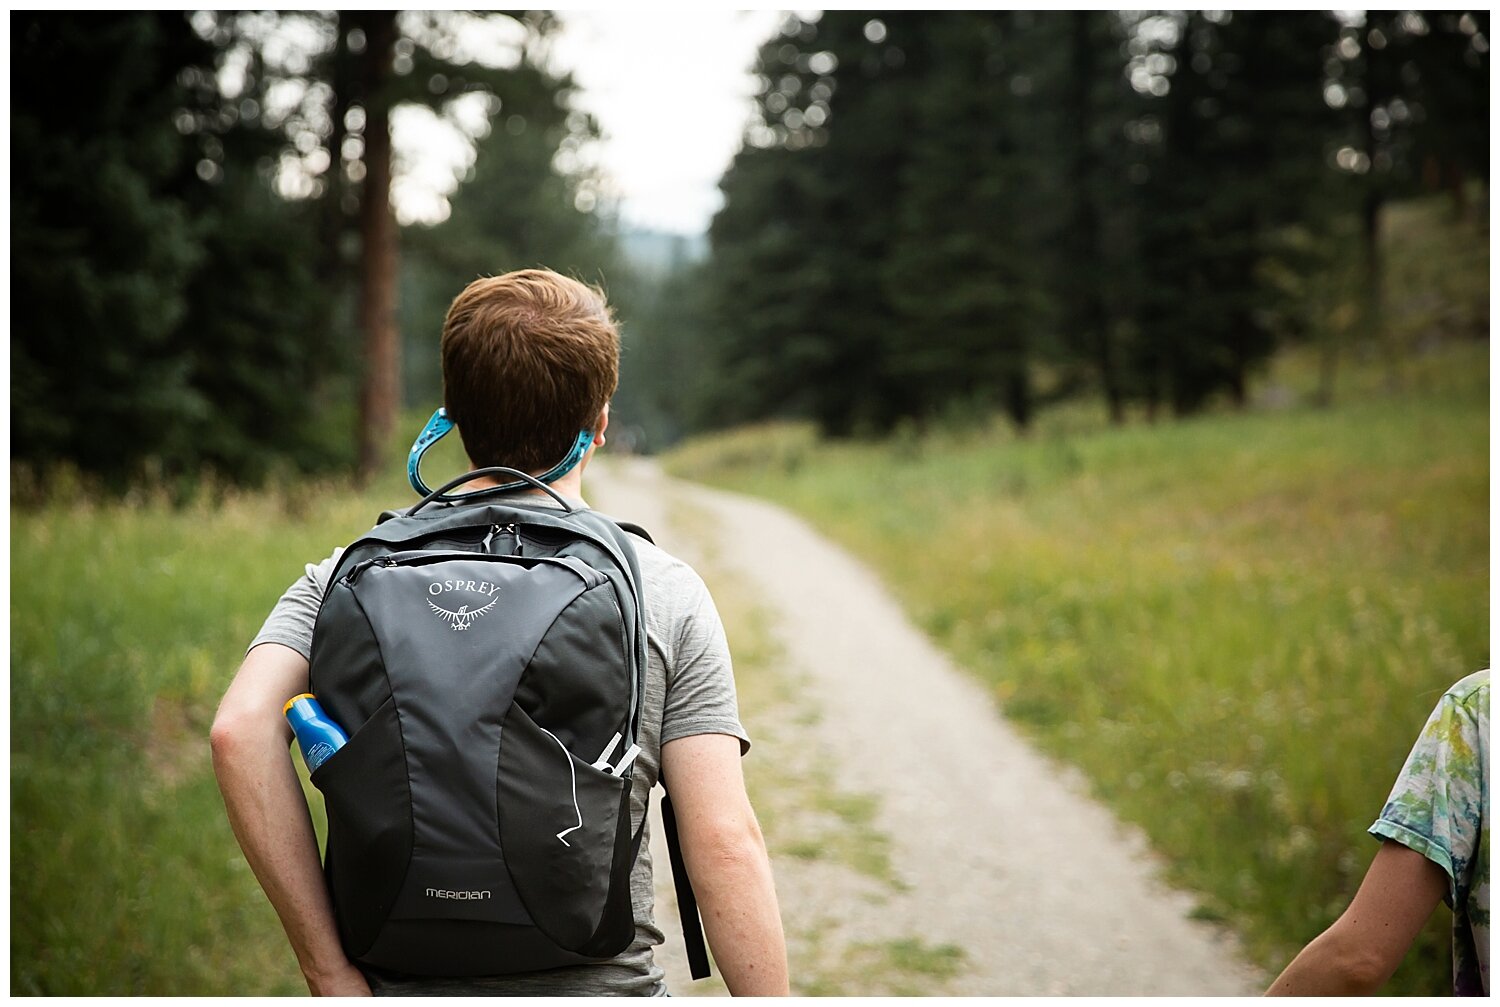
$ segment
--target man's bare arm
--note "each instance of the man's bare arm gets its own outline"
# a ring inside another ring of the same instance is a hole
[[[1450,885],[1444,870],[1421,854],[1392,840],[1385,840],[1378,851],[1351,904],[1333,924],[1304,948],[1273,983],[1266,995],[1312,996],[1373,994],[1389,980]]]
[[[739,740],[731,736],[714,734],[675,739],[662,747],[662,774],[675,810],[684,861],[702,913],[707,940],[724,981],[733,995],[787,995],[789,991],[785,941],[768,855],[744,786]]]
[[[369,988],[361,973],[345,957],[338,938],[309,811],[289,751],[292,733],[281,711],[286,700],[308,689],[308,661],[297,652],[278,644],[263,644],[251,649],[220,705],[211,732],[213,763],[232,829],[254,873],[279,916],[310,989],[316,995],[369,995]]]

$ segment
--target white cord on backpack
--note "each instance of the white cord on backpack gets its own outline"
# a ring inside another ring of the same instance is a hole
[[[539,728],[556,742],[563,753],[569,768],[573,803],[578,819],[578,824],[574,826],[557,833],[556,838],[566,846],[572,846],[562,837],[582,827],[583,823],[580,809],[578,803],[576,785],[576,772],[573,766],[573,758],[561,741],[551,732],[544,728]]]

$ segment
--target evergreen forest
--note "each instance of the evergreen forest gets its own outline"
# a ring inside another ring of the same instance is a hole
[[[1392,368],[1422,339],[1487,337],[1486,292],[1437,290],[1396,304],[1379,237],[1388,206],[1416,195],[1444,193],[1476,250],[1488,247],[1488,12],[831,12],[787,16],[751,67],[757,95],[707,236],[637,233],[622,225],[581,155],[600,127],[572,105],[573,81],[546,58],[559,22],[549,13],[15,13],[10,44],[16,81],[12,110],[12,458],[26,474],[76,470],[117,489],[140,481],[189,486],[203,473],[254,484],[273,472],[373,471],[406,434],[400,410],[427,411],[441,398],[435,341],[447,302],[471,278],[541,264],[606,287],[622,321],[626,351],[615,415],[632,446],[654,451],[694,432],[770,419],[812,419],[827,435],[869,437],[1002,415],[1021,433],[1056,402],[1089,398],[1117,424],[1247,404],[1255,377],[1282,346],[1313,346],[1319,362],[1318,402],[1337,396],[1341,362],[1378,356]],[[474,151],[440,224],[396,220],[391,195],[407,167],[389,140],[393,116],[439,116],[471,138]]]

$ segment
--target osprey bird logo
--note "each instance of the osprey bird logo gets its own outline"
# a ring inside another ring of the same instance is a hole
[[[429,599],[428,603],[431,609],[441,617],[449,622],[452,628],[456,631],[467,630],[473,622],[486,613],[496,605],[498,599],[493,599],[486,605],[480,608],[471,610],[467,604],[460,607],[456,612],[448,610],[437,605]]]

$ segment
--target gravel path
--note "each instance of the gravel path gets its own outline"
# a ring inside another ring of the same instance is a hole
[[[1232,941],[1219,929],[1191,919],[1192,897],[1162,885],[1146,842],[1091,798],[1079,776],[1038,754],[998,715],[993,699],[915,629],[873,574],[782,509],[752,499],[669,480],[648,460],[614,459],[589,471],[589,491],[600,510],[647,527],[662,546],[698,566],[711,550],[714,567],[740,579],[769,614],[775,638],[819,716],[800,747],[828,761],[841,790],[878,796],[873,824],[889,837],[889,864],[897,884],[883,893],[849,871],[813,870],[771,848],[789,940],[810,934],[824,947],[864,947],[918,935],[924,944],[964,948],[963,969],[930,984],[930,992],[960,995],[1245,995],[1263,990],[1266,979],[1239,959]],[[658,915],[669,942],[660,952],[676,994],[712,992],[686,982],[665,871],[659,873]],[[751,759],[777,756],[757,739]],[[696,538],[683,524],[690,510],[700,528]],[[720,529],[710,544],[701,541],[703,527]]]

